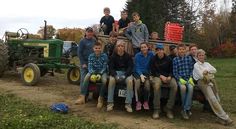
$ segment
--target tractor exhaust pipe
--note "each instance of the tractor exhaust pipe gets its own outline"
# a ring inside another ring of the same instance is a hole
[[[44,20],[45,25],[44,28],[44,40],[48,39],[47,38],[47,22],[48,21]]]

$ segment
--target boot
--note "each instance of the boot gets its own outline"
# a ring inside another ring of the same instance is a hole
[[[84,95],[80,95],[78,99],[76,100],[75,104],[78,105],[85,104],[85,96]]]
[[[103,97],[99,96],[97,105],[97,109],[98,107],[99,109],[103,107]]]

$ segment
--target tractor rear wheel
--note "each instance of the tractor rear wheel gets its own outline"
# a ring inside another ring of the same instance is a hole
[[[3,43],[0,43],[0,77],[2,77],[7,67],[8,63],[8,50],[7,46]]]
[[[21,78],[24,84],[28,86],[32,86],[36,85],[39,80],[40,76],[40,70],[39,68],[36,64],[32,63],[28,63],[30,64],[26,64],[23,69],[21,73]]]
[[[69,82],[69,83],[73,84],[77,84],[76,85],[80,83],[80,71],[79,67],[75,67],[73,68],[69,68],[67,74],[67,78]]]

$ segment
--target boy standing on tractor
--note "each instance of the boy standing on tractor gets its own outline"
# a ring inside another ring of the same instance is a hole
[[[104,16],[102,17],[100,21],[100,25],[104,32],[104,35],[109,35],[113,28],[113,25],[115,21],[113,16],[110,15],[110,8],[106,7],[105,7],[103,11],[104,12]]]
[[[125,52],[125,44],[123,40],[119,40],[116,45],[115,50],[113,54],[110,59],[109,64],[109,72],[110,78],[109,76],[108,93],[108,98],[107,103],[108,101],[107,110],[108,111],[109,111],[113,110],[114,102],[113,104],[114,93],[115,87],[117,82],[121,81],[125,81],[127,87],[127,91],[125,103],[125,107],[127,111],[128,112],[132,112],[132,108],[131,103],[132,105],[133,89],[133,79],[132,75],[133,67],[133,62],[132,58],[129,54]]]
[[[158,32],[155,32],[155,31],[151,33],[151,37],[149,37],[153,40],[159,40],[160,39],[159,36]]]
[[[130,21],[128,18],[128,16],[127,11],[121,11],[121,18],[119,19],[117,28],[119,29],[117,29],[119,32],[118,31],[119,35],[123,35],[127,28],[128,28]]]
[[[146,25],[142,23],[142,21],[140,19],[140,15],[136,12],[135,11],[132,15],[133,19],[134,22],[130,23],[130,25],[127,29],[125,33],[125,36],[132,42],[134,55],[140,51],[140,44],[144,42],[148,42],[149,37],[149,33]]]
[[[117,33],[113,31],[111,31],[109,35],[109,41],[104,47],[104,48],[103,52],[107,54],[107,55],[110,60],[111,55],[112,56],[114,49],[116,45],[117,39]]]
[[[177,48],[178,50],[178,56],[173,59],[173,74],[177,81],[180,88],[181,97],[183,110],[182,109],[181,113],[184,119],[189,119],[192,113],[191,112],[192,100],[193,90],[194,84],[192,76],[193,76],[193,64],[194,62],[191,57],[186,55],[186,46],[183,44],[179,44]]]
[[[159,38],[159,37],[158,33],[154,31],[154,32],[151,33],[150,39],[153,40],[158,40]],[[148,46],[149,50],[153,51],[154,53],[155,51],[155,45],[151,43],[149,43]]]
[[[107,66],[108,58],[106,54],[104,53],[102,53],[102,45],[100,42],[96,42],[93,47],[94,53],[90,54],[88,60],[88,72],[85,77],[83,83],[83,88],[81,88],[81,99],[82,97],[84,102],[85,100],[85,96],[87,95],[88,91],[88,87],[90,79],[93,80],[94,78],[94,76],[97,80],[97,81],[101,80],[102,84],[100,88],[98,101],[97,106],[97,108],[102,108],[103,104],[103,100],[106,86],[107,78]]]
[[[136,106],[136,110],[138,111],[142,109],[142,105],[145,110],[149,110],[149,104],[148,104],[150,92],[150,75],[151,71],[150,66],[150,62],[153,56],[153,52],[150,51],[149,52],[147,43],[141,43],[140,47],[141,49],[141,51],[135,55],[135,71],[133,75],[134,75],[135,88]],[[141,94],[143,94],[143,106],[141,103]],[[143,85],[144,87],[142,91],[141,85],[141,83],[143,83],[142,87]]]
[[[177,90],[177,84],[172,74],[172,61],[164,52],[164,48],[163,44],[160,43],[156,45],[156,55],[152,58],[151,63],[151,71],[153,78],[154,76],[152,83],[153,81],[153,88],[154,94],[153,105],[154,110],[153,115],[153,119],[158,119],[159,117],[160,108],[161,90],[161,86],[164,84],[165,87],[170,87],[170,89],[169,98],[165,109],[167,114],[167,116],[169,119],[173,119],[174,117],[173,112],[172,114],[172,109],[175,103],[175,99]]]

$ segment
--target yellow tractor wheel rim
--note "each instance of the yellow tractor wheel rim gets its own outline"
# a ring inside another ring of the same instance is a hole
[[[35,76],[34,72],[32,68],[26,68],[24,71],[24,80],[29,83],[33,81]]]
[[[80,73],[78,69],[73,69],[70,73],[70,79],[71,81],[75,81],[79,80],[80,76]]]

